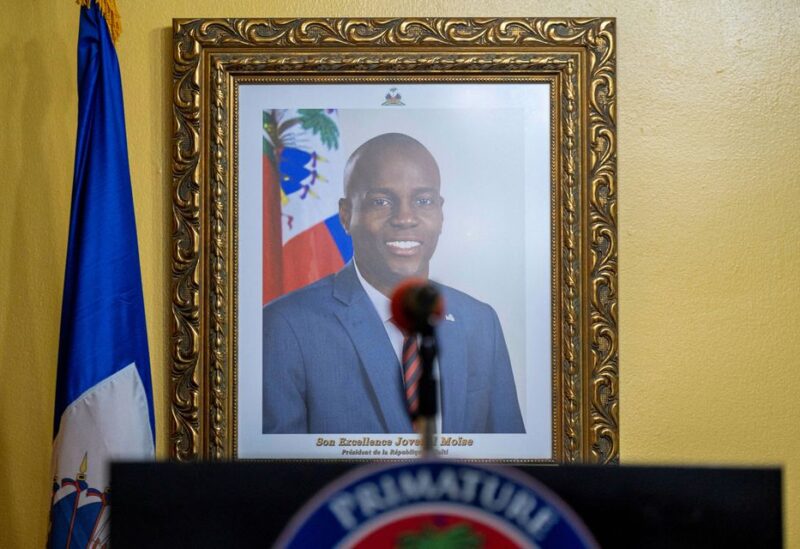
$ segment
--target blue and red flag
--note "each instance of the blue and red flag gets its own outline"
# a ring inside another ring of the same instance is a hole
[[[78,124],[70,222],[61,323],[54,423],[53,484],[49,547],[103,547],[108,544],[110,499],[108,465],[114,459],[152,459],[154,452],[154,419],[148,345],[128,157],[119,65],[111,34],[120,31],[112,1],[82,0],[78,46]]]
[[[263,111],[263,192],[264,200],[263,265],[263,304],[285,293],[299,288],[337,271],[352,257],[352,243],[338,219],[338,201],[343,196],[342,177],[346,160],[341,151],[338,119],[336,109],[275,109]]]

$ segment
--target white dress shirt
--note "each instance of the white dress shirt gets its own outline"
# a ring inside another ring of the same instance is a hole
[[[370,284],[361,274],[356,261],[354,259],[354,265],[358,280],[368,296],[382,322],[387,335],[390,341],[400,366],[401,381],[403,379],[402,362],[402,350],[404,338],[404,334],[392,321],[391,304],[391,300]],[[437,385],[439,405],[439,411],[436,417],[436,429],[437,433],[441,433],[441,391],[438,381],[438,364],[435,363],[433,376],[437,379]]]
[[[401,330],[392,322],[391,303],[390,299],[383,294],[366,281],[359,271],[357,264],[355,264],[355,268],[358,279],[368,296],[383,324],[384,328],[391,343],[398,360],[402,368],[402,358],[401,358],[404,336]]]

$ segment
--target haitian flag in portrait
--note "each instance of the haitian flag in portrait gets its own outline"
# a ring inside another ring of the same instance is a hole
[[[343,195],[342,178],[346,160],[341,152],[339,128],[336,109],[273,109],[263,111],[263,305],[281,295],[309,284],[340,269],[352,256],[352,243],[338,219],[338,201]]]
[[[139,460],[154,458],[154,415],[143,297],[129,168],[119,64],[110,31],[118,35],[119,25],[112,1],[81,0],[78,52],[78,122],[71,209],[59,347],[54,426],[49,547],[107,547],[110,537],[109,525],[110,499],[108,467],[114,459]]]

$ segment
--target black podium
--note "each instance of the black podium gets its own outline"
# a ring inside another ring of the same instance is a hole
[[[526,466],[517,468],[546,485],[578,513],[603,548],[630,547],[782,547],[781,471],[776,469],[591,466]],[[112,547],[270,547],[292,515],[321,488],[357,465],[336,463],[308,463],[240,462],[184,465],[171,463],[113,464],[112,469]]]

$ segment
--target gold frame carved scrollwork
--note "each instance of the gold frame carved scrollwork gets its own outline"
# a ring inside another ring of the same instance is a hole
[[[401,19],[182,19],[174,21],[172,282],[171,286],[170,457],[179,461],[235,458],[236,294],[235,160],[233,134],[236,80],[244,78],[282,78],[286,81],[346,81],[356,76],[398,81],[512,81],[548,78],[554,83],[553,188],[554,217],[553,292],[554,461],[559,462],[615,463],[619,460],[618,391],[615,21],[611,19],[467,18],[409,18]]]

